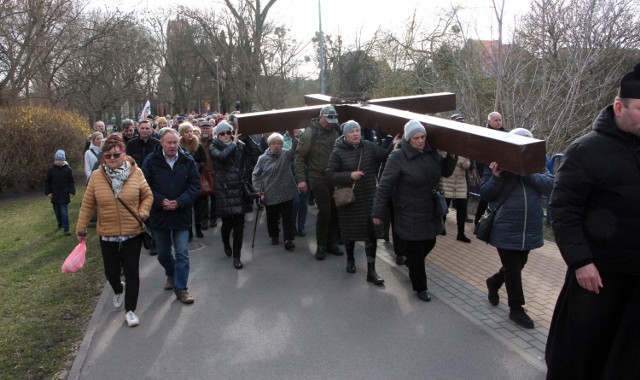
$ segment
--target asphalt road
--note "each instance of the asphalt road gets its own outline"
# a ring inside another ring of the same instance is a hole
[[[114,310],[111,300],[113,294],[108,284],[99,301],[70,374],[69,379],[423,379],[543,379],[546,373],[540,366],[498,340],[482,328],[434,296],[430,303],[419,301],[411,289],[406,268],[396,266],[384,250],[379,251],[378,272],[386,281],[386,286],[379,287],[365,281],[366,265],[363,245],[356,245],[356,274],[345,272],[346,257],[330,256],[322,262],[315,260],[314,214],[309,214],[306,237],[297,238],[295,252],[285,251],[283,245],[272,246],[266,231],[266,217],[261,213],[255,249],[250,249],[254,214],[247,214],[243,254],[244,270],[233,269],[232,260],[224,255],[218,228],[206,230],[204,239],[195,238],[192,244],[189,290],[196,302],[188,306],[177,301],[172,291],[164,291],[165,273],[156,258],[143,251],[141,258],[141,286],[137,313],[141,323],[135,328],[127,328],[123,310]]]

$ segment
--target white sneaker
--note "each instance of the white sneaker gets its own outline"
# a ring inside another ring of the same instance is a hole
[[[133,311],[128,311],[125,316],[126,320],[127,323],[129,327],[134,327],[139,325],[139,320],[138,318]]]
[[[123,306],[125,298],[125,283],[121,282],[123,289],[122,293],[113,295],[113,304],[116,309],[120,309]]]

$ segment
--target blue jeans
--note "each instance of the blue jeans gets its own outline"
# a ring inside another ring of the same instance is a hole
[[[57,220],[58,226],[63,228],[65,232],[69,230],[69,220],[68,207],[68,203],[52,203],[55,215]]]
[[[188,248],[189,230],[152,230],[158,254],[158,261],[164,267],[166,276],[174,279],[175,286],[174,291],[177,295],[179,291],[188,289],[187,285],[189,274],[189,253]],[[172,243],[175,253],[175,258],[171,251]]]
[[[305,192],[300,192],[298,196],[293,199],[293,220],[294,224],[298,231],[305,229],[306,220],[308,211],[308,207],[309,191]]]

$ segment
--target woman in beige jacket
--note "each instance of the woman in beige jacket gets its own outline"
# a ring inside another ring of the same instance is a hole
[[[106,278],[114,291],[114,307],[119,310],[124,303],[126,313],[125,318],[128,326],[132,327],[140,324],[135,312],[139,290],[139,260],[142,241],[142,222],[148,218],[153,199],[153,195],[140,168],[137,167],[134,160],[126,155],[124,142],[119,135],[111,135],[106,140],[103,147],[103,157],[98,168],[90,178],[79,212],[77,227],[78,241],[86,240],[87,228],[93,210],[96,206],[100,209],[96,230],[99,236]],[[120,281],[120,272],[124,272],[126,284]]]
[[[463,157],[458,157],[457,163],[453,174],[449,177],[443,177],[441,181],[448,207],[452,202],[456,210],[457,231],[458,229],[457,240],[468,243],[472,241],[464,234],[465,223],[467,212],[467,190],[466,171],[470,166],[470,160]],[[443,226],[443,230],[442,234],[446,233]]]

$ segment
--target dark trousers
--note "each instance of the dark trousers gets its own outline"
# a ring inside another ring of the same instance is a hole
[[[293,217],[292,208],[293,200],[289,200],[275,205],[266,205],[267,225],[269,237],[274,238],[278,238],[280,233],[279,224],[279,220],[282,219],[283,233],[283,239],[286,241],[293,241],[295,236],[295,227],[293,221]]]
[[[120,277],[121,271],[124,273],[125,281],[125,311],[135,311],[137,304],[140,280],[139,279],[139,263],[142,240],[140,236],[136,236],[121,243],[117,242],[108,242],[100,240],[101,250],[103,260],[105,276],[113,290],[115,294],[120,294],[123,290]]]
[[[372,232],[369,237],[369,239],[364,242],[365,248],[365,253],[367,257],[367,263],[371,263],[375,262],[376,255],[377,249],[377,243],[376,238],[374,233]],[[347,254],[347,260],[354,260],[355,241],[345,241],[344,243]]]
[[[69,231],[69,220],[68,207],[68,203],[52,203],[53,208],[56,218],[58,226],[64,229],[64,231]]]
[[[298,231],[305,229],[306,220],[309,206],[308,204],[310,191],[305,192],[300,192],[298,196],[293,200],[292,209],[294,226],[296,227]]]
[[[334,245],[336,241],[338,225],[338,216],[336,207],[332,197],[334,191],[323,181],[319,181],[311,177],[310,181],[313,188],[316,203],[318,210],[316,225],[316,238],[318,246],[327,247]]]
[[[404,241],[405,252],[407,257],[406,264],[409,270],[409,275],[412,285],[412,289],[417,292],[420,292],[428,289],[427,282],[427,278],[425,266],[425,259],[429,252],[434,248],[436,242],[435,238],[430,240],[414,241]]]
[[[456,217],[457,229],[459,233],[464,233],[465,223],[466,218],[467,214],[467,199],[456,199],[446,198],[447,206],[449,206],[452,202],[456,210]]]
[[[227,216],[221,218],[222,220],[221,233],[222,239],[225,249],[231,248],[230,237],[232,230],[233,232],[233,248],[232,246],[233,257],[240,257],[241,253],[244,227],[244,214],[239,215]]]
[[[217,219],[216,208],[216,199],[215,194],[208,197],[209,201],[208,217],[209,221],[214,221],[214,223]]]
[[[497,248],[501,260],[502,266],[497,273],[490,277],[488,281],[498,288],[505,284],[507,290],[509,307],[513,309],[521,309],[525,302],[522,284],[521,272],[525,265],[528,259],[529,251],[510,250]]]
[[[208,226],[208,196],[199,196],[195,201],[193,206],[194,208],[194,219],[196,231],[201,230],[202,226]]]

